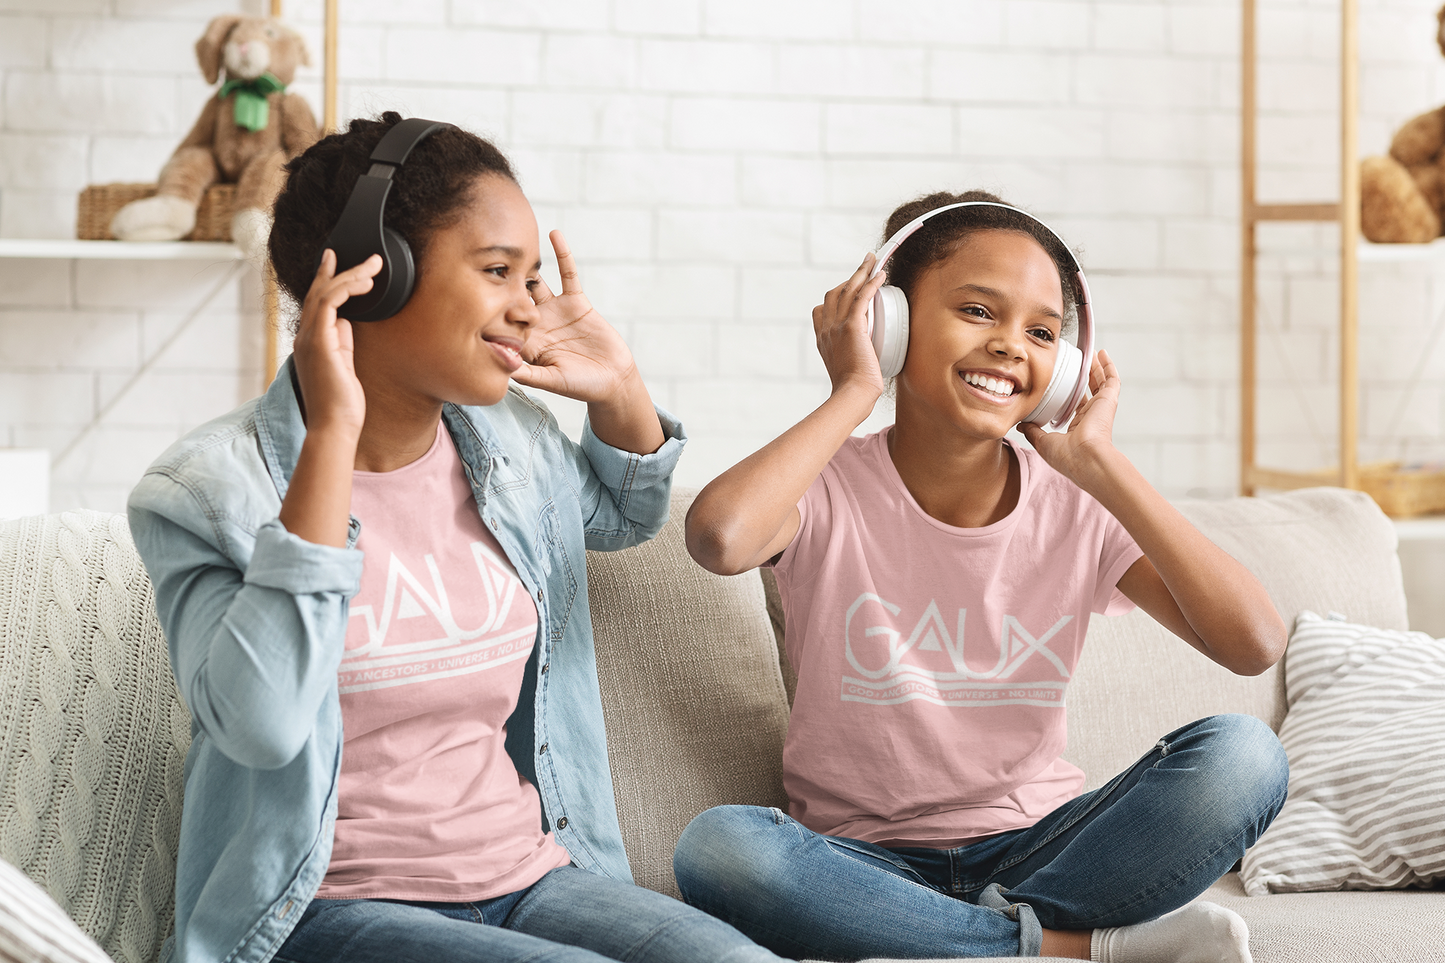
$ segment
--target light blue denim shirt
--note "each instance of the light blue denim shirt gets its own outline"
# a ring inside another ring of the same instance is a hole
[[[194,431],[167,450],[148,470],[129,498],[129,524],[152,581],[175,675],[193,720],[178,851],[174,935],[162,949],[162,963],[264,963],[281,946],[323,879],[330,860],[343,738],[337,679],[351,597],[358,591],[363,553],[354,547],[361,525],[353,517],[347,549],[317,545],[290,535],[277,519],[305,434],[288,361],[265,395]],[[631,880],[618,824],[607,756],[587,595],[585,549],[623,549],[655,536],[668,518],[671,474],[687,438],[678,421],[658,410],[667,441],[658,452],[643,456],[611,448],[585,428],[580,447],[566,437],[543,405],[514,386],[500,403],[486,408],[446,405],[442,417],[462,459],[479,510],[538,606],[539,626],[517,710],[508,722],[507,749],[517,768],[539,790],[545,823],[579,866],[616,879]]]

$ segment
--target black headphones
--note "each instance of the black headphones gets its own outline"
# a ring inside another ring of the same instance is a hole
[[[370,155],[371,167],[358,180],[338,221],[324,245],[336,251],[336,273],[358,265],[373,254],[381,254],[383,266],[373,278],[373,287],[368,293],[349,298],[339,313],[346,319],[355,322],[381,321],[397,313],[405,304],[413,290],[416,274],[413,255],[407,242],[400,234],[383,223],[385,204],[393,183],[392,177],[417,144],[437,130],[452,125],[420,118],[408,118],[397,123],[385,134]]]

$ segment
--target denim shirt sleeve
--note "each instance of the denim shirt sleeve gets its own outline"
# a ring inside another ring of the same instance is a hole
[[[612,447],[599,439],[593,432],[589,420],[584,423],[577,466],[580,476],[580,495],[587,549],[608,551],[622,549],[647,541],[659,533],[668,520],[672,474],[688,438],[681,423],[658,406],[656,410],[665,437],[663,445],[653,453],[641,455]]]
[[[188,487],[165,475],[150,474],[133,491],[128,510],[133,537],[153,583],[158,614],[168,641],[173,671],[196,724],[221,752],[239,764],[260,769],[279,768],[294,759],[310,737],[322,701],[333,686],[344,645],[348,600],[358,589],[362,566],[361,551],[313,544],[289,533],[276,518],[257,527],[250,553],[245,553],[244,528],[202,508]]]

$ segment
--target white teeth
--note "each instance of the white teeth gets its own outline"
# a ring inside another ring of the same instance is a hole
[[[1010,380],[998,379],[977,373],[970,372],[964,374],[964,379],[967,383],[981,388],[1001,397],[1010,397],[1014,391],[1014,385]]]

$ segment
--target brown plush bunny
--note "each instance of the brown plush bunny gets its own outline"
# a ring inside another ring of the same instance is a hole
[[[216,83],[224,66],[225,82],[205,105],[197,122],[161,171],[157,195],[125,205],[114,217],[110,230],[121,240],[176,240],[190,233],[195,225],[197,207],[207,188],[216,182],[237,184],[231,239],[251,257],[264,257],[273,203],[284,182],[283,164],[319,139],[318,124],[302,96],[284,91],[299,65],[311,63],[300,35],[273,20],[235,15],[216,16],[196,45],[197,60],[208,83]]]
[[[1366,238],[1374,242],[1425,243],[1441,235],[1445,217],[1445,106],[1422,114],[1407,122],[1394,136],[1388,156],[1366,158],[1361,165],[1361,228]],[[1445,6],[1437,14],[1437,43],[1445,56]]]

